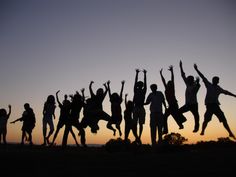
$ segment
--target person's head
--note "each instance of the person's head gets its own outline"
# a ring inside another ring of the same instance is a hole
[[[142,89],[144,85],[145,84],[141,81],[138,81],[136,85],[136,86],[138,89]]]
[[[191,75],[187,77],[187,82],[189,85],[193,85],[194,83],[194,77]]]
[[[217,85],[219,82],[219,77],[218,76],[214,76],[212,79],[212,81],[213,85]]]
[[[4,109],[0,109],[0,117],[4,116],[4,118],[7,114],[7,111]]]
[[[102,88],[98,88],[100,89],[97,89],[96,95],[99,96],[103,95],[104,93],[103,89]]]
[[[28,110],[30,107],[29,103],[25,103],[24,106],[25,110]]]
[[[47,98],[47,103],[51,104],[55,104],[55,97],[53,95],[49,95]]]
[[[119,96],[118,93],[113,93],[111,96],[111,101],[118,101],[119,100]]]
[[[157,90],[157,85],[156,84],[152,84],[151,83],[150,88],[152,91],[152,92],[156,92]]]
[[[169,88],[173,87],[173,82],[172,81],[168,81],[167,84],[168,89]]]

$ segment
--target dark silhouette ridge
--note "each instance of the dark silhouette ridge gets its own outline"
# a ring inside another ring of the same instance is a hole
[[[173,66],[171,65],[168,70],[171,72],[171,80],[168,81],[168,83],[166,83],[165,79],[163,76],[162,72],[163,69],[160,70],[160,73],[163,84],[165,88],[165,96],[168,103],[168,107],[165,112],[164,115],[164,128],[163,133],[166,134],[168,133],[168,127],[167,120],[170,115],[172,116],[178,125],[180,130],[184,128],[183,124],[186,120],[186,119],[183,114],[180,113],[179,108],[178,102],[175,95],[175,86],[174,77]]]
[[[183,113],[190,111],[193,114],[195,123],[193,132],[195,133],[198,132],[199,128],[199,114],[198,107],[197,94],[200,88],[199,79],[199,77],[198,76],[195,81],[194,78],[192,75],[189,75],[187,78],[183,69],[182,62],[181,60],[179,64],[180,66],[181,75],[184,81],[186,86],[185,95],[185,104],[180,108],[180,112]]]
[[[222,122],[224,127],[227,131],[229,134],[229,136],[235,139],[235,137],[231,130],[230,129],[223,111],[221,110],[219,101],[218,99],[220,94],[223,94],[231,96],[236,97],[236,95],[226,90],[225,90],[218,85],[219,83],[219,77],[215,76],[212,79],[212,83],[210,83],[206,77],[200,72],[197,65],[195,64],[194,63],[194,67],[199,76],[201,77],[205,85],[206,89],[207,90],[205,99],[206,111],[204,115],[204,122],[203,120],[201,135],[204,135],[205,131],[206,128],[209,122],[211,121],[213,114],[216,115],[220,122]]]

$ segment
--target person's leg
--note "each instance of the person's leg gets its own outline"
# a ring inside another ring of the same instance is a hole
[[[132,131],[135,132],[133,133],[137,135],[137,131],[138,121],[139,117],[138,110],[137,108],[134,108],[133,113],[133,120]]]
[[[163,117],[163,134],[168,134],[168,124],[167,121],[168,123],[168,118],[171,112],[170,113],[170,108],[166,109],[166,110]]]
[[[44,117],[42,122],[43,126],[42,129],[43,127],[43,139],[44,141],[42,145],[46,145],[46,140],[47,126],[47,122],[45,118]]]
[[[67,146],[68,135],[70,131],[71,132],[72,127],[68,122],[65,126],[65,128],[62,141],[62,146],[65,147]]]
[[[50,144],[50,143],[49,139],[51,135],[52,135],[54,131],[54,126],[52,118],[50,121],[48,121],[49,126],[50,130],[46,138],[48,144]]]
[[[204,122],[203,120],[201,135],[204,135],[206,127],[207,127],[209,121],[211,120],[213,113],[210,107],[208,105],[206,108],[206,111],[204,115]]]
[[[156,117],[155,113],[151,112],[150,117],[150,126],[151,140],[152,146],[155,146],[156,144],[156,124],[155,119],[156,121]]]
[[[199,115],[198,108],[198,104],[195,104],[191,106],[191,110],[190,110],[192,113],[193,114],[195,123],[193,132],[195,133],[198,132],[199,128]]]
[[[145,119],[146,113],[144,107],[142,107],[141,109],[140,107],[139,116],[139,123],[140,127],[139,132],[139,138],[141,141],[141,138],[143,130],[143,126],[145,123]]]
[[[24,145],[24,139],[26,135],[26,134],[25,130],[22,130],[22,136],[21,141],[21,145]]]
[[[3,142],[6,146],[7,142],[6,140],[7,130],[4,130],[3,133]],[[1,138],[1,135],[0,137]],[[1,140],[0,141],[1,143]]]
[[[162,131],[163,127],[164,117],[163,113],[159,112],[161,113],[158,113],[157,125],[158,131],[158,144],[162,143],[162,139],[163,141],[162,137],[163,133]]]
[[[235,137],[230,128],[228,124],[225,116],[223,112],[220,108],[221,107],[217,106],[215,111],[215,115],[219,118],[219,121],[223,123],[224,128],[228,131],[230,137],[234,138],[235,140]]]

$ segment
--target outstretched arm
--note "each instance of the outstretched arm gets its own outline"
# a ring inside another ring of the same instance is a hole
[[[180,66],[181,75],[185,83],[187,82],[187,79],[185,73],[183,69],[182,61],[180,60],[179,66]]]
[[[160,75],[164,86],[166,89],[167,85],[165,79],[163,76],[162,71],[163,73],[163,69],[160,70]]]
[[[135,93],[137,83],[138,81],[138,75],[140,71],[139,69],[136,69],[136,73],[134,87],[134,91]]]
[[[11,105],[8,105],[9,111],[7,115],[7,118],[9,118],[11,114]]]
[[[22,121],[23,119],[24,118],[19,118],[9,123],[13,124],[19,121]]]
[[[223,94],[231,96],[236,97],[236,95],[226,90],[223,90],[222,93],[225,93]]]
[[[91,81],[89,87],[89,89],[91,97],[94,97],[95,95],[92,89],[92,85],[94,82],[95,81]]]
[[[123,92],[125,81],[123,81],[125,80],[121,81],[122,87],[121,85],[120,98],[122,98]]]
[[[107,88],[106,83],[103,84],[105,88],[104,96],[103,94],[103,100],[108,92],[108,86]]]

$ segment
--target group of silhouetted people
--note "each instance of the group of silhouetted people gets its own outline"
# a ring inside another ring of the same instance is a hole
[[[124,140],[128,142],[130,130],[135,138],[135,143],[142,144],[141,138],[146,117],[145,105],[150,105],[150,122],[151,144],[154,145],[162,143],[162,138],[164,134],[168,134],[168,117],[172,116],[180,130],[184,128],[184,123],[187,120],[183,113],[190,111],[193,115],[194,119],[194,124],[193,133],[198,132],[200,126],[199,121],[199,116],[197,94],[201,86],[199,77],[194,78],[192,75],[186,76],[183,67],[182,60],[179,64],[181,75],[186,86],[185,95],[185,104],[179,107],[175,92],[175,82],[173,65],[168,68],[172,77],[168,82],[163,75],[163,69],[160,70],[160,76],[165,89],[164,94],[158,90],[157,84],[150,84],[151,93],[146,97],[147,87],[147,71],[136,69],[133,100],[128,100],[128,94],[125,94],[125,109],[122,116],[123,89],[124,90],[125,81],[121,81],[121,88],[119,93],[111,91],[110,80],[103,84],[104,88],[98,88],[95,94],[92,87],[94,81],[90,82],[89,87],[90,97],[86,98],[84,94],[85,89],[81,89],[81,93],[77,92],[73,95],[64,95],[64,100],[61,102],[58,95],[60,91],[56,91],[56,99],[53,94],[48,96],[46,102],[44,103],[42,124],[43,128],[43,145],[53,146],[61,128],[65,127],[62,142],[62,146],[66,146],[69,132],[79,147],[77,139],[72,127],[77,128],[80,141],[82,146],[86,146],[86,137],[85,128],[90,127],[92,133],[96,133],[99,129],[99,121],[103,120],[107,122],[106,127],[113,132],[114,137],[118,133],[120,137],[123,135],[120,127],[123,117],[125,122],[124,133]],[[224,94],[236,97],[236,95],[228,91],[223,89],[218,85],[220,77],[214,76],[211,83],[200,71],[195,63],[194,68],[204,83],[206,88],[206,95],[205,99],[206,111],[204,115],[204,119],[200,135],[204,135],[206,128],[214,113],[228,132],[230,137],[236,138],[230,129],[224,114],[220,107],[220,104],[218,99],[220,94]],[[21,117],[11,122],[14,123],[19,121],[23,122],[22,127],[22,132],[21,145],[28,141],[32,146],[32,132],[35,126],[36,121],[34,111],[27,102],[24,106],[24,111]],[[11,113],[11,107],[10,104],[8,114],[5,109],[0,109],[0,141],[6,144],[7,126],[7,122]],[[108,92],[111,105],[111,116],[103,110],[103,102]],[[54,127],[56,101],[60,110],[60,114],[55,131]],[[139,74],[141,71],[144,75],[144,81],[139,80]],[[49,139],[53,135],[52,141]],[[49,132],[46,130],[49,126]]]

